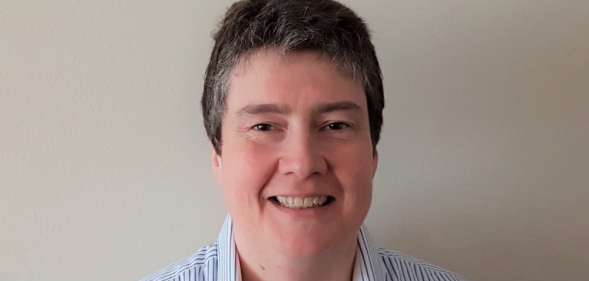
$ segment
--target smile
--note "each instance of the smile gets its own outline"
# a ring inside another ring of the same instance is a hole
[[[306,197],[284,196],[273,196],[268,199],[272,202],[282,207],[293,209],[301,209],[322,207],[326,206],[335,201],[335,198],[331,196],[314,196]]]

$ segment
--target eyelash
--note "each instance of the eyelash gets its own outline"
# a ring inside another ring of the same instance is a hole
[[[252,126],[251,129],[255,131],[271,131],[269,130],[274,129],[274,126],[270,124],[266,123],[260,123]],[[262,129],[262,127],[264,128],[266,129]]]
[[[339,121],[335,122],[332,122],[327,124],[323,126],[322,125],[322,129],[324,128],[328,128],[331,130],[342,130],[350,128],[351,126],[350,124],[345,122]],[[333,128],[334,124],[335,125],[342,128]]]
[[[321,125],[321,130],[332,130],[337,131],[347,129],[353,127],[348,123],[340,121],[337,121],[335,122],[328,123],[322,126]],[[251,129],[255,131],[266,132],[271,131],[275,129],[275,126],[271,124],[267,123],[259,123],[252,126]],[[336,126],[340,128],[333,128],[333,126]]]

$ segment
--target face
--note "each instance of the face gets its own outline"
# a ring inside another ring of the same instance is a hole
[[[348,77],[326,58],[314,52],[303,52],[284,55],[275,50],[263,50],[253,54],[236,66],[230,78],[230,86],[222,128],[222,140],[221,155],[213,154],[213,169],[217,179],[223,190],[225,203],[235,223],[236,242],[246,241],[258,249],[269,248],[298,256],[314,255],[344,244],[355,243],[357,232],[370,207],[373,177],[377,166],[377,159],[372,147],[365,94],[361,83]]]

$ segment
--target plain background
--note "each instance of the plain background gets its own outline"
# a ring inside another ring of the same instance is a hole
[[[193,252],[197,248],[214,240],[225,215],[220,189],[214,184],[209,163],[210,149],[202,127],[199,105],[203,75],[212,44],[211,34],[230,1],[61,0],[49,1],[0,0],[0,281],[59,280],[135,280]],[[473,281],[509,280],[514,281],[585,280],[589,274],[589,9],[589,1],[510,0],[486,1],[455,0],[351,1],[344,1],[369,23],[383,70],[387,103],[373,207],[366,221],[378,245],[407,253],[463,274]]]

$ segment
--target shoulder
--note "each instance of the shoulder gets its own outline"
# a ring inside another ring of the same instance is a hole
[[[414,257],[406,255],[400,252],[386,249],[377,249],[377,254],[383,265],[384,273],[390,278],[386,280],[413,281],[439,281],[467,281],[465,278],[455,273],[438,266],[426,262]]]
[[[213,244],[206,246],[200,248],[191,256],[171,264],[157,272],[143,278],[139,281],[173,281],[180,280],[195,281],[216,280],[212,278],[217,274],[218,247],[217,243],[213,243]]]

